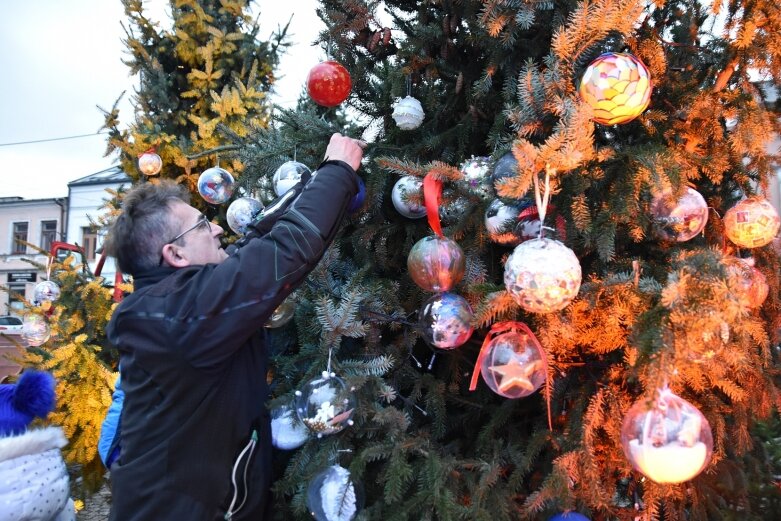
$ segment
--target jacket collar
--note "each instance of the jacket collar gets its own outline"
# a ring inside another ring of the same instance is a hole
[[[177,268],[166,266],[162,266],[139,272],[134,278],[134,290],[138,290],[157,283],[179,270]]]

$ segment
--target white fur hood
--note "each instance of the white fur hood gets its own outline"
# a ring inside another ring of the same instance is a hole
[[[0,462],[2,462],[22,456],[38,454],[53,449],[59,449],[68,444],[61,427],[47,427],[39,429],[32,429],[20,435],[0,438]]]

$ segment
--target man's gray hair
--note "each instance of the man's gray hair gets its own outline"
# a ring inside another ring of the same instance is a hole
[[[157,183],[145,182],[132,188],[122,199],[122,212],[112,224],[104,247],[108,254],[116,258],[120,270],[124,273],[136,276],[140,273],[158,266],[164,245],[178,233],[179,224],[171,218],[170,207],[174,201],[189,203],[189,192],[182,186],[165,179]]]

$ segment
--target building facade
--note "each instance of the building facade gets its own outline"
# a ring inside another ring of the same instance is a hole
[[[48,251],[53,241],[63,240],[67,210],[67,198],[57,198],[26,200],[20,197],[0,197],[0,314],[15,314],[24,307],[20,297],[31,298],[34,285],[45,279],[48,256],[37,249]]]
[[[94,273],[100,259],[100,251],[106,231],[98,225],[100,219],[107,211],[103,205],[112,197],[108,191],[130,186],[131,180],[119,167],[113,167],[68,183],[68,197],[29,200],[18,197],[0,197],[0,314],[18,314],[23,307],[22,297],[32,301],[34,287],[39,282],[47,279],[47,253],[55,240],[76,245],[84,251],[83,260]],[[113,283],[116,268],[113,259],[107,257],[100,273],[108,283]]]
[[[112,197],[108,190],[118,191],[121,187],[130,188],[131,180],[120,168],[115,166],[68,183],[68,216],[66,228],[67,242],[80,246],[84,252],[85,259],[93,273],[100,259],[100,252],[105,238],[106,230],[98,225],[100,218],[109,211],[103,207]],[[113,282],[116,269],[113,258],[108,257],[104,262],[100,275],[104,277],[109,283]]]

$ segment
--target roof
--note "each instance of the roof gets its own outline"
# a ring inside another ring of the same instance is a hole
[[[101,184],[111,184],[127,182],[131,182],[131,178],[127,174],[123,172],[119,166],[114,166],[107,169],[100,171],[79,179],[72,181],[67,184],[68,187]]]

